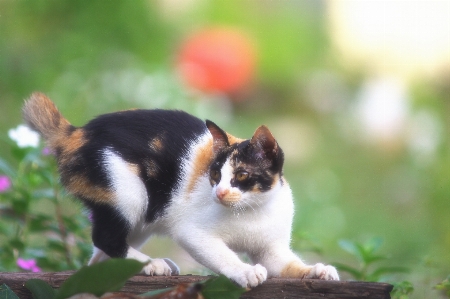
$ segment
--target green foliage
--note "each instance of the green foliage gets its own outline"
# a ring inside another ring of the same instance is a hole
[[[407,281],[403,281],[398,283],[393,283],[394,287],[392,291],[391,292],[391,298],[394,299],[409,299],[409,295],[411,295],[414,290],[414,288],[411,282]]]
[[[89,223],[79,212],[72,213],[64,194],[59,190],[58,204],[63,218],[56,217],[55,204],[50,200],[54,193],[53,183],[39,182],[43,177],[31,175],[19,184],[17,172],[28,173],[18,168],[22,149],[12,151],[4,134],[12,125],[21,122],[20,109],[24,98],[35,89],[48,93],[74,125],[83,124],[94,115],[138,106],[189,110],[198,116],[215,120],[237,136],[249,136],[262,123],[269,125],[286,154],[285,173],[297,202],[296,222],[294,226],[293,245],[300,252],[321,250],[334,259],[339,259],[346,253],[335,250],[337,240],[344,237],[354,241],[362,234],[382,235],[399,264],[406,264],[430,254],[441,262],[434,274],[408,264],[423,284],[442,278],[450,266],[448,224],[450,189],[450,116],[448,73],[427,77],[416,76],[405,82],[410,105],[406,114],[405,135],[386,142],[370,139],[354,117],[364,81],[378,76],[357,61],[352,65],[343,64],[336,47],[329,47],[335,38],[329,22],[338,5],[325,1],[183,1],[181,6],[171,1],[111,1],[106,6],[102,0],[63,1],[55,0],[0,1],[0,158],[0,173],[13,179],[13,187],[8,194],[0,194],[0,271],[17,271],[16,258],[36,259],[40,268],[51,271],[77,268],[86,262],[90,249],[87,230]],[[179,91],[174,74],[177,51],[185,38],[195,30],[217,25],[236,27],[248,33],[254,40],[259,59],[254,83],[233,109],[233,116],[224,112],[228,106],[205,108],[213,102],[195,94],[195,98],[203,101],[188,101],[186,92]],[[430,121],[414,124],[415,115],[429,111]],[[418,131],[427,136],[414,141],[410,139]],[[382,259],[369,264],[374,268],[387,260]],[[416,289],[431,289],[431,285],[416,285]],[[429,140],[437,140],[437,147],[434,152]],[[308,232],[314,239],[305,239],[301,232]],[[416,147],[425,149],[425,154],[416,154]],[[355,264],[356,274],[360,274],[362,266]],[[49,170],[55,168],[49,157]]]
[[[3,285],[0,285],[0,298],[5,299],[19,299],[15,293],[5,284],[1,284]]]
[[[120,290],[128,279],[142,270],[142,269],[145,264],[132,259],[110,259],[110,260],[90,266],[83,267],[62,284],[56,295],[55,299],[64,299],[79,293],[88,293],[100,296],[109,291],[113,292]]]
[[[25,285],[29,289],[33,295],[34,299],[64,299],[80,293],[87,293],[100,296],[107,292],[119,291],[128,279],[139,272],[143,268],[144,264],[135,260],[129,259],[109,259],[109,260],[90,266],[86,266],[79,270],[63,283],[59,289],[55,290],[44,281],[37,279],[28,280]]]
[[[140,296],[144,296],[148,297],[160,295],[164,293],[169,292],[175,289],[176,288],[169,288],[165,289],[160,289],[147,292],[140,295]]]
[[[298,230],[294,230],[292,233],[292,247],[296,250],[300,252],[313,252],[317,254],[323,254],[323,245],[315,238],[309,233],[304,231]]]
[[[408,268],[400,267],[384,266],[370,267],[374,264],[387,259],[387,256],[381,255],[377,253],[383,242],[383,238],[373,238],[363,244],[346,240],[341,240],[339,243],[340,247],[358,259],[359,265],[358,267],[349,266],[344,264],[337,263],[333,264],[341,271],[347,272],[355,279],[363,281],[371,281],[375,282],[379,281],[384,275],[389,274],[403,272],[407,272]]]
[[[141,270],[144,264],[132,259],[109,259],[109,260],[90,266],[83,267],[64,282],[58,290],[54,290],[50,285],[43,281],[38,279],[31,279],[26,282],[25,286],[30,290],[33,295],[34,299],[63,299],[77,294],[86,293],[101,296],[107,292],[113,292],[118,291],[122,288],[126,281]],[[232,282],[222,275],[209,279],[202,284],[201,291],[205,299],[237,299],[245,290]],[[156,296],[175,289],[176,288],[166,288],[168,289],[155,290],[142,294],[142,296]],[[14,295],[7,286],[4,287]]]
[[[446,296],[450,298],[450,274],[447,278],[435,286],[435,289],[443,292],[447,295]]]
[[[0,174],[5,174],[11,182],[11,187],[0,194],[0,271],[16,271],[20,269],[17,263],[18,259],[31,259],[38,264],[32,269],[37,272],[41,269],[51,271],[60,271],[78,268],[86,262],[90,254],[89,237],[89,221],[78,210],[74,215],[74,211],[63,207],[69,201],[58,181],[55,160],[52,155],[43,154],[42,148],[25,147],[21,148],[7,140],[15,163],[9,163],[0,157]],[[23,267],[22,270],[32,270]]]
[[[245,292],[245,289],[238,286],[232,282],[226,277],[222,275],[215,278],[212,278],[206,281],[203,288],[202,293],[205,299],[228,299],[239,298],[241,294]]]
[[[25,283],[25,287],[32,293],[34,299],[52,299],[54,298],[56,294],[56,290],[52,288],[49,284],[42,280],[38,279],[30,279]]]
[[[236,299],[240,297],[240,295],[246,291],[245,289],[238,286],[226,277],[223,275],[211,278],[200,284],[201,288],[200,289],[202,294],[205,299]],[[163,289],[151,291],[140,295],[142,296],[154,296],[158,295],[175,290],[175,286],[174,288]],[[197,286],[195,284],[190,286]]]

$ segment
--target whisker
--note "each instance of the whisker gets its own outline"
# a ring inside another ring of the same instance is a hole
[[[256,213],[256,211],[252,205],[251,206],[251,202],[253,204],[254,203],[260,210],[259,209],[258,213],[260,213],[266,217],[269,218],[269,216],[265,213],[264,213],[262,208],[261,205],[261,204],[257,199],[253,198],[249,198],[248,201],[250,201],[245,203],[252,208],[254,212],[255,211]]]

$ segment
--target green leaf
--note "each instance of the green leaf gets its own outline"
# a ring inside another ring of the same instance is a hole
[[[446,291],[447,296],[450,298],[450,274],[447,278],[435,286],[435,289],[443,291]]]
[[[13,157],[19,161],[24,161],[27,154],[31,149],[30,147],[22,148],[21,148],[16,145],[11,148],[11,152],[13,156]]]
[[[0,222],[0,235],[4,235],[5,236],[9,235],[10,229],[11,226],[6,223],[4,223]],[[1,213],[1,209],[0,207],[0,211]]]
[[[6,284],[2,284],[1,286],[0,284],[0,298],[5,299],[19,299],[19,298]]]
[[[407,281],[403,281],[398,283],[393,283],[393,287],[394,286],[390,294],[393,299],[398,299],[402,298],[402,299],[406,298],[410,298],[406,295],[410,295],[414,290],[414,288],[411,282]]]
[[[18,238],[14,238],[9,241],[10,246],[11,246],[19,251],[20,251],[24,250],[25,246],[24,242]]]
[[[58,271],[60,270],[61,261],[56,258],[55,255],[47,255],[45,256],[37,256],[36,259],[38,265],[44,268],[46,268]]]
[[[81,293],[89,293],[98,296],[100,296],[107,292],[119,291],[128,279],[142,270],[144,264],[135,260],[129,259],[109,259],[109,260],[90,266],[83,267],[63,283],[57,293],[55,299],[63,299]]]
[[[66,249],[63,242],[59,240],[51,239],[49,239],[47,243],[48,248],[57,252],[63,253],[67,250]]]
[[[374,255],[374,252],[378,250],[383,242],[383,238],[373,238],[368,241],[364,244],[359,243],[346,240],[340,240],[338,244],[340,247],[360,260],[360,262],[366,266],[374,262],[388,258],[380,255]]]
[[[16,176],[16,171],[4,160],[0,158],[0,172],[2,172],[7,175],[11,178]]]
[[[71,215],[70,217],[68,216],[64,216],[62,217],[65,225],[68,230],[72,232],[76,231],[79,229],[79,225],[76,219]]]
[[[29,220],[29,228],[30,232],[39,232],[46,231],[48,228],[50,223],[53,219],[50,216],[42,214],[38,214],[36,215],[32,215]]]
[[[383,238],[379,237],[375,237],[371,239],[365,244],[365,249],[366,247],[367,251],[372,253],[376,251],[380,248],[384,241]]]
[[[241,294],[245,292],[245,289],[238,286],[226,277],[224,275],[220,275],[220,276],[207,280],[204,284],[202,293],[205,299],[230,299],[239,298]]]
[[[386,256],[381,256],[369,255],[365,255],[364,258],[364,262],[367,266],[368,265],[377,261],[384,260],[388,259],[387,258]]]
[[[385,274],[400,273],[408,273],[409,271],[409,269],[405,267],[379,267],[381,268],[377,268],[374,272],[369,275],[368,274],[367,280],[370,281],[379,281],[380,277],[381,276]]]
[[[56,292],[49,284],[42,280],[38,279],[30,279],[25,283],[25,287],[30,290],[30,291],[33,295],[33,299],[53,299],[55,296]]]
[[[159,295],[166,292],[171,291],[175,289],[173,286],[172,288],[162,289],[155,290],[151,291],[141,294],[139,294],[139,296],[143,296],[147,297]]]
[[[348,240],[340,240],[338,243],[341,248],[351,254],[355,256],[359,256],[359,250],[355,244],[355,243]]]
[[[343,264],[337,263],[333,263],[333,264],[339,271],[343,271],[349,273],[354,279],[359,280],[363,277],[363,272],[357,269]]]

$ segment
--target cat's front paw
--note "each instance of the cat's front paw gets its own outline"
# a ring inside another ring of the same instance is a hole
[[[179,275],[179,269],[175,263],[169,259],[151,259],[149,263],[145,265],[141,273],[145,273],[147,275],[154,276],[158,276],[165,275],[163,276]]]
[[[255,287],[260,284],[264,282],[267,278],[267,269],[259,264],[255,265],[256,266],[247,265],[241,269],[233,271],[230,275],[225,275],[229,278],[241,286],[245,288],[250,287],[250,288]]]
[[[331,280],[339,280],[339,276],[336,269],[333,266],[325,265],[321,263],[318,263],[311,267],[311,268],[308,273],[303,278],[310,279]]]

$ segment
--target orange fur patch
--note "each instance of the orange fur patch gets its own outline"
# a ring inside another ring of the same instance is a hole
[[[84,132],[82,128],[78,128],[70,134],[71,135],[67,138],[62,137],[58,138],[58,142],[61,148],[63,148],[64,153],[67,154],[72,153],[76,151],[87,142],[84,136]]]
[[[232,205],[232,204],[237,202],[241,200],[241,194],[238,192],[230,192],[229,194],[228,192],[220,202],[225,205]]]
[[[48,142],[49,147],[53,149],[60,149],[61,151],[60,155],[61,163],[65,163],[65,161],[69,160],[73,154],[75,154],[78,149],[85,144],[87,140],[85,139],[83,130],[82,128],[78,128],[69,135],[62,131],[58,132],[58,134]]]
[[[93,201],[101,203],[107,203],[111,204],[114,197],[113,193],[109,190],[93,185],[82,175],[71,175],[68,181],[65,186],[68,191],[74,195]]]
[[[59,132],[57,138],[54,138],[49,146],[54,149],[58,148],[61,150],[60,154],[58,158],[58,164],[61,166],[68,164],[73,163],[76,158],[76,154],[78,149],[84,145],[87,141],[84,136],[84,132],[82,128],[79,128],[74,131],[68,136],[65,135],[64,132]]]
[[[197,150],[196,156],[194,158],[193,167],[193,171],[190,177],[189,184],[188,182],[187,192],[190,193],[193,191],[197,182],[198,178],[208,172],[209,167],[212,162],[214,157],[213,150],[213,139],[211,138],[207,143]],[[237,138],[230,134],[226,133],[230,145],[236,143],[241,143],[244,139]]]
[[[156,178],[158,176],[159,168],[157,164],[152,160],[146,160],[148,161],[144,161],[145,166],[146,170],[148,176],[152,178]]]
[[[192,192],[199,177],[204,174],[208,172],[209,165],[212,163],[213,157],[213,139],[211,138],[206,144],[199,148],[198,148],[195,156],[193,160],[193,171],[190,177],[189,183],[187,188],[187,192],[190,193]]]
[[[285,278],[304,278],[310,271],[312,267],[308,266],[303,263],[299,261],[294,261],[292,262],[291,262],[287,265],[283,269],[280,274],[280,277]]]
[[[155,152],[159,152],[163,150],[163,143],[161,139],[162,138],[157,137],[155,138],[149,142],[149,146],[152,151]]]
[[[129,170],[134,174],[137,176],[139,176],[139,168],[137,164],[133,164],[129,163],[127,165]]]
[[[228,133],[226,133],[228,140],[228,141],[230,145],[244,141],[244,139],[238,138]]]
[[[79,197],[93,201],[93,202],[106,203],[112,204],[114,196],[113,192],[105,188],[94,185],[84,176],[80,174],[76,175],[62,171],[60,173],[63,178],[64,176],[65,187],[69,193]],[[82,128],[77,128],[67,136],[64,132],[59,132],[58,137],[52,142],[51,147],[61,149],[61,152],[58,158],[58,162],[60,169],[66,168],[70,169],[71,165],[75,164],[78,158],[77,155],[79,150],[87,141],[85,134]],[[130,164],[130,170],[138,172],[137,166]]]
[[[285,182],[284,178],[280,177],[280,173],[279,175],[278,173],[274,175],[274,179],[271,186],[272,190],[281,180],[281,184],[284,184]]]

